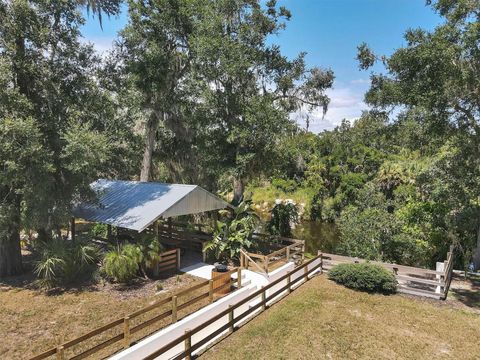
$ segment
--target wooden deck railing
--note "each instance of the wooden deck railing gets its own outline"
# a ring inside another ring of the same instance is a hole
[[[160,356],[180,344],[184,343],[184,349],[170,360],[191,359],[192,353],[205,345],[219,335],[227,331],[233,332],[237,324],[248,316],[261,309],[263,311],[267,309],[272,301],[278,301],[282,294],[285,296],[291,292],[298,283],[308,281],[310,275],[321,267],[321,262],[308,270],[308,265],[322,257],[318,256],[303,264],[267,285],[256,291],[225,310],[210,318],[194,328],[185,332],[185,333],[149,355],[142,360],[152,360]],[[192,337],[212,324],[228,315],[228,321],[205,337],[193,344],[192,343]],[[235,314],[235,310],[244,305],[255,301],[260,300],[240,314]],[[268,294],[266,292],[286,280],[286,284],[272,293]],[[300,276],[296,277],[294,275],[300,272]]]
[[[251,266],[253,266],[262,273],[268,274],[275,266],[289,261],[295,257],[299,257],[303,262],[305,254],[305,240],[292,239],[283,237],[278,238],[285,242],[289,242],[290,244],[285,246],[280,249],[266,255],[256,254],[242,249],[240,259],[240,266],[247,269]],[[255,234],[257,236],[264,234]]]
[[[208,299],[209,304],[214,301],[214,295],[224,289],[232,286],[236,281],[241,287],[241,269],[232,269],[224,275],[230,275],[237,273],[237,279],[230,278],[229,282],[214,288],[214,284],[213,280],[208,280],[200,282],[186,289],[165,298],[157,301],[148,306],[126,316],[113,321],[72,340],[65,342],[38,355],[31,358],[30,360],[40,360],[56,355],[56,358],[60,360],[66,359],[75,360],[83,359],[98,352],[107,347],[122,341],[122,348],[128,348],[132,342],[132,336],[141,330],[153,325],[164,319],[169,319],[170,321],[159,328],[157,327],[148,334],[134,340],[137,341],[166,326],[179,320],[178,312],[204,299]],[[66,350],[102,334],[107,335],[104,333],[112,329],[116,329],[121,332],[101,342],[69,357],[66,354]],[[143,319],[137,323],[133,321],[141,316],[161,307],[165,305],[169,305],[169,309],[159,314],[153,315],[147,319]],[[205,291],[188,300],[181,302],[182,298],[205,287]],[[110,352],[110,355],[121,349],[117,347]],[[187,312],[186,316],[192,312]]]

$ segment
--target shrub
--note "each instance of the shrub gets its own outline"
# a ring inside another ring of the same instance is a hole
[[[235,208],[231,214],[222,221],[217,221],[212,240],[207,243],[204,249],[207,251],[212,251],[217,260],[226,261],[239,258],[240,248],[248,248],[253,245],[252,236],[259,222],[259,218],[251,208],[251,200],[244,200]]]
[[[90,230],[90,234],[93,236],[99,237],[102,238],[107,238],[108,232],[108,225],[99,223],[95,223]]]
[[[369,263],[349,263],[347,264],[340,264],[335,266],[329,271],[328,276],[330,279],[349,288],[370,292],[377,292],[387,294],[395,293],[397,283],[394,274],[380,266]]]
[[[93,273],[96,267],[95,265],[100,257],[100,251],[94,244],[90,244],[85,241],[66,241],[60,238],[56,238],[43,242],[39,243],[37,248],[40,255],[39,260],[35,263],[34,272],[39,278],[39,282],[41,286],[49,288],[61,285],[66,285],[77,280],[81,280],[90,277]]]
[[[287,237],[292,235],[291,228],[291,224],[297,224],[299,220],[298,210],[295,204],[291,202],[284,203],[277,203],[271,211],[271,218],[267,224],[267,231],[272,235],[278,235],[282,236]]]
[[[159,275],[159,264],[161,260],[161,256],[160,254],[164,251],[164,247],[159,242],[154,235],[148,234],[141,234],[137,239],[137,246],[142,254],[142,260],[140,265],[142,272],[147,273],[155,277]]]
[[[294,192],[297,189],[298,185],[296,181],[291,179],[287,179],[287,180],[279,178],[273,178],[271,182],[272,186],[286,193]]]
[[[143,258],[141,250],[136,246],[128,243],[106,253],[103,262],[102,268],[106,275],[118,282],[123,283],[130,283],[137,275]]]

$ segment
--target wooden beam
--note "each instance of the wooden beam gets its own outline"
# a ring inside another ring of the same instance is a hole
[[[70,224],[71,237],[72,241],[75,241],[75,231],[76,233],[75,226],[75,217],[71,217]]]

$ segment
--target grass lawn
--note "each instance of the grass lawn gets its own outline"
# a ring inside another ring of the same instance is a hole
[[[170,291],[177,291],[191,286],[201,279],[185,274],[180,276],[176,276],[160,281],[166,290],[155,296],[157,281],[142,282],[134,286],[124,287],[110,285],[94,285],[79,289],[72,289],[49,295],[32,287],[29,278],[26,282],[18,281],[0,282],[0,359],[25,359],[56,346],[61,341],[68,341],[109,322],[125,316],[148,305],[154,301],[170,295]],[[116,328],[72,348],[65,352],[70,357],[123,331],[121,325]],[[170,323],[169,317],[135,334],[134,341]],[[98,358],[112,353],[122,347],[122,342],[118,342],[89,358]],[[145,315],[148,317],[138,317],[136,321],[144,320],[169,309],[171,305],[166,305]],[[206,304],[200,302],[178,312],[179,318]],[[195,296],[206,289],[201,289],[182,298],[182,303]]]
[[[350,290],[335,284],[322,275],[316,277],[279,302],[202,355],[200,359],[243,359],[353,359],[480,359],[480,314],[472,310],[459,309],[448,302],[432,301],[397,295],[388,296],[367,294]]]

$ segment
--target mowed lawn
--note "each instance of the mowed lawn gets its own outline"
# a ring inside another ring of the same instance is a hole
[[[201,360],[246,359],[425,359],[480,359],[480,316],[478,312],[458,309],[444,303],[438,303],[396,295],[391,296],[373,295],[354,291],[335,284],[322,275],[316,277],[279,302],[202,355]]]

